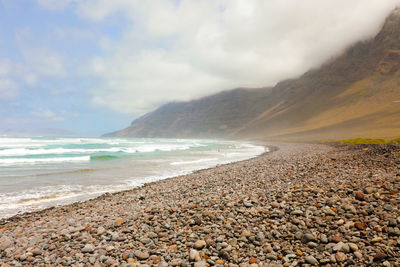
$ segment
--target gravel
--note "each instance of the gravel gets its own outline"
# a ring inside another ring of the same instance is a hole
[[[0,221],[0,266],[21,266],[25,265],[46,266],[213,266],[305,266],[316,265],[339,266],[400,266],[400,217],[399,213],[400,193],[400,147],[392,145],[346,146],[315,144],[294,144],[274,143],[266,145],[274,151],[246,161],[223,165],[185,175],[148,184],[136,189],[110,194],[105,194],[93,200],[16,216]]]

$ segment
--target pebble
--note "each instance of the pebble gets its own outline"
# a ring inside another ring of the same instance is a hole
[[[195,249],[200,250],[206,246],[206,241],[204,240],[199,240],[195,242],[193,246]]]
[[[207,267],[207,262],[205,261],[198,261],[200,262],[195,262],[193,266],[196,267]]]
[[[394,227],[397,226],[397,220],[393,218],[390,218],[388,222],[388,226],[390,227]]]
[[[303,234],[301,238],[301,240],[303,243],[307,243],[311,241],[315,241],[315,236],[313,234],[307,233],[305,234]]]
[[[36,248],[33,250],[32,251],[33,256],[38,256],[42,254],[42,250],[38,248]]]
[[[380,251],[377,251],[373,257],[374,259],[374,261],[379,261],[384,259],[387,258],[387,255],[383,252],[379,250]]]
[[[339,236],[333,236],[331,239],[332,242],[337,243],[341,242],[342,240],[343,239]]]
[[[105,233],[106,231],[106,229],[104,227],[100,226],[97,230],[97,235],[101,235]]]
[[[322,234],[320,238],[320,242],[325,244],[329,242],[328,239],[326,235]]]
[[[256,258],[252,257],[250,257],[249,262],[250,264],[254,264],[257,263],[258,260]]]
[[[279,208],[280,206],[281,205],[277,202],[272,202],[271,205],[273,208]]]
[[[361,252],[360,251],[356,251],[355,253],[354,251],[354,255],[357,257],[355,258],[362,259],[362,257],[363,257]]]
[[[114,225],[114,227],[118,227],[122,225],[125,221],[126,220],[122,218],[118,218],[120,219],[115,220]]]
[[[383,240],[382,237],[375,237],[371,239],[370,242],[375,243],[381,242]]]
[[[93,244],[86,244],[82,250],[81,249],[82,253],[90,253],[94,252],[95,248]]]
[[[168,267],[168,263],[166,261],[162,261],[156,266],[159,267]]]
[[[342,249],[344,245],[344,243],[342,242],[338,242],[340,243],[335,244],[332,249],[334,250],[332,251],[342,251]]]
[[[341,251],[345,253],[349,253],[350,251],[350,246],[346,243],[344,243],[341,248]]]
[[[377,191],[374,187],[365,187],[367,188],[363,188],[365,189],[363,190],[365,194],[371,194]]]
[[[317,265],[319,263],[318,260],[313,257],[314,256],[309,255],[305,257],[305,261],[310,264],[313,265]]]
[[[365,199],[365,198],[364,194],[360,191],[359,191],[355,193],[355,199],[360,200],[361,201]]]
[[[191,249],[189,253],[189,260],[192,261],[196,261],[196,262],[200,260],[200,256],[198,251],[194,249]]]
[[[296,210],[291,213],[291,214],[296,216],[303,215],[303,211],[299,210]]]
[[[351,251],[354,252],[359,250],[357,245],[353,243],[348,243],[348,245]]]
[[[355,227],[359,230],[366,230],[367,226],[367,224],[365,223],[360,222],[356,222],[355,225]]]
[[[149,258],[149,254],[148,252],[144,252],[139,250],[135,250],[134,253],[135,257],[136,257],[140,260],[145,260]]]
[[[336,261],[340,263],[346,261],[347,259],[346,253],[345,255],[343,252],[337,252],[335,255],[335,257]]]
[[[243,230],[241,235],[244,237],[250,237],[251,236],[251,232],[245,229],[246,230]]]

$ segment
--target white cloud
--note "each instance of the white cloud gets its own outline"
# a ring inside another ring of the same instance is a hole
[[[31,72],[25,65],[21,64],[15,63],[9,60],[0,58],[0,99],[8,99],[15,98],[18,94],[20,90],[23,85],[27,85],[32,86],[36,84],[37,80],[36,75]]]
[[[7,60],[1,60],[0,58],[0,77],[3,76],[8,76],[10,74],[12,66],[11,66],[12,64]]]
[[[150,0],[87,0],[75,2],[77,15],[94,22],[102,22],[111,16],[119,17],[123,16],[130,21],[132,25],[125,25],[122,39],[100,38],[99,45],[104,48],[104,54],[94,58],[86,65],[82,67],[82,74],[94,77],[100,81],[98,86],[93,89],[93,103],[100,106],[105,106],[121,112],[139,114],[150,110],[163,103],[173,100],[185,100],[236,87],[255,87],[272,85],[281,80],[299,75],[311,68],[317,66],[338,53],[355,41],[371,37],[378,31],[384,19],[400,0],[301,0],[201,0]]]
[[[27,84],[31,86],[35,85],[37,81],[37,76],[34,74],[27,72],[22,75],[23,81]]]
[[[15,98],[28,88],[34,88],[40,78],[62,78],[66,76],[67,72],[64,66],[64,61],[57,51],[53,49],[33,44],[30,40],[35,39],[30,31],[26,29],[15,32],[16,36],[17,46],[21,56],[22,60],[18,62],[5,58],[0,58],[0,100],[9,100]]]
[[[54,31],[52,35],[52,37],[56,37],[64,42],[72,43],[76,42],[74,43],[85,41],[85,42],[90,41],[94,41],[96,40],[96,36],[94,32],[90,29],[74,27],[69,27],[64,25],[62,26],[54,26]]]
[[[81,16],[88,19],[95,21],[100,21],[109,15],[113,13],[118,11],[125,12],[131,12],[138,6],[142,5],[146,1],[134,0],[115,0],[111,1],[107,0],[85,0],[87,1],[82,1],[78,3],[77,13]],[[157,2],[161,2],[157,0],[153,3],[158,4]]]
[[[30,113],[30,115],[41,118],[46,119],[53,121],[63,121],[64,119],[64,117],[63,117],[51,110],[46,108],[37,108],[39,109],[32,110]]]
[[[66,7],[71,3],[75,1],[73,0],[37,0],[39,4],[43,7],[47,9],[54,10],[58,10],[56,11],[62,10]]]
[[[18,88],[19,90],[17,83],[11,78],[13,70],[13,64],[9,61],[0,59],[0,100],[7,100],[15,98],[18,94]]]
[[[66,76],[67,72],[65,68],[65,61],[62,57],[56,50],[52,48],[42,44],[38,44],[36,38],[39,37],[34,35],[29,29],[23,29],[16,32],[16,40],[18,48],[24,60],[24,64],[20,64],[23,66],[24,72],[27,71],[26,75],[31,74],[36,76],[53,77],[61,77]],[[29,81],[33,81],[33,76],[27,80]]]
[[[16,83],[12,80],[7,78],[1,78],[0,76],[0,100],[5,100],[12,99],[16,97],[18,92],[18,87]]]
[[[57,52],[50,48],[44,47],[39,47],[32,49],[27,47],[23,47],[21,51],[24,57],[27,67],[38,76],[51,77],[61,77],[66,76],[67,72],[65,68],[64,61],[60,55]],[[32,81],[32,78],[27,80]]]

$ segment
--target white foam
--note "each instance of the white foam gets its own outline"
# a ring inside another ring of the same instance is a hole
[[[17,138],[0,138],[0,157],[39,155],[60,154],[89,154],[101,152],[122,152],[130,154],[137,153],[149,153],[157,151],[164,151],[187,150],[193,148],[206,146],[206,144],[202,144],[198,141],[187,140],[185,141],[182,140],[174,142],[164,140],[158,141],[156,140],[158,139],[145,141],[146,140],[112,139],[84,138],[69,138],[47,139]],[[61,146],[70,144],[89,145],[106,145],[111,146],[104,148],[64,148]],[[60,146],[55,149],[54,146]],[[50,148],[47,146],[53,146]]]
[[[7,164],[5,165],[14,164],[21,164],[26,163],[33,164],[38,163],[65,162],[86,161],[90,161],[90,156],[82,156],[80,157],[69,157],[49,158],[6,158],[0,159],[0,164]]]
[[[254,157],[264,152],[264,148],[257,146],[228,141],[172,139],[139,139],[109,138],[105,139],[95,138],[58,138],[54,139],[34,138],[0,138],[0,177],[3,173],[13,186],[12,190],[0,190],[0,217],[7,217],[22,211],[30,211],[56,205],[61,205],[94,197],[102,193],[119,191],[139,186],[145,183],[179,175],[187,174],[200,169],[209,168],[218,165]],[[128,161],[90,161],[91,155],[102,152],[106,154],[111,153],[124,153],[128,154],[143,153],[140,157],[128,158]],[[72,170],[77,167],[100,170],[102,172],[65,175],[57,175],[58,171]],[[26,179],[26,189],[18,189],[18,183],[13,183],[19,179]],[[42,173],[50,173],[45,176],[34,176]],[[161,154],[151,152],[166,151]],[[204,147],[206,149],[194,149]],[[177,151],[172,153],[167,151]]]
[[[16,148],[14,149],[10,149],[0,150],[0,156],[20,156],[39,155],[60,154],[88,154],[100,152],[122,152],[125,150],[121,148],[89,149],[67,149],[63,148],[45,149],[32,149],[20,148]]]
[[[183,165],[194,164],[206,162],[212,161],[216,161],[219,159],[217,158],[203,158],[205,159],[201,159],[190,161],[178,161],[170,163],[170,165]]]
[[[4,193],[0,193],[0,207],[7,207],[9,208],[14,205],[21,206],[26,205],[30,205],[36,203],[52,202],[56,200],[80,196],[80,195],[97,194],[112,191],[113,186],[107,185],[108,186],[100,185],[91,185],[87,186],[81,185],[59,185],[55,186],[37,187],[30,189],[17,192]],[[121,184],[114,186],[119,189],[122,185]]]

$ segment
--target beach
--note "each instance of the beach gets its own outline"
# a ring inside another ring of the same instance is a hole
[[[110,193],[135,188],[144,184],[171,177],[188,174],[197,170],[214,167],[218,165],[252,158],[265,152],[264,146],[258,146],[247,143],[223,140],[185,139],[130,138],[56,137],[0,137],[0,219],[9,217],[26,212],[30,212],[58,205],[65,205],[94,198],[104,193]]]
[[[146,184],[138,188],[111,194],[106,194],[91,200],[16,216],[0,221],[0,266],[161,266],[283,266],[312,266],[316,265],[335,266],[400,266],[400,147],[393,145],[367,145],[345,146],[341,145],[268,143],[269,152],[255,158],[202,170],[189,174]]]

